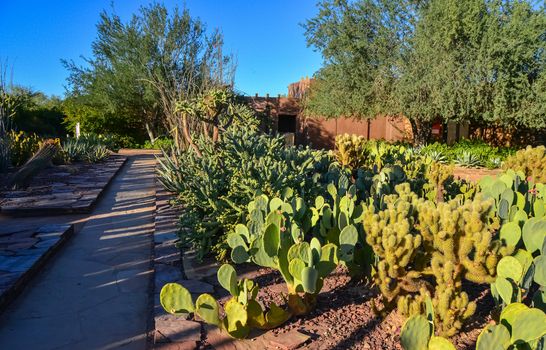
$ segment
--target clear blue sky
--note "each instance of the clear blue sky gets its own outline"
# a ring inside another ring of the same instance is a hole
[[[222,29],[225,39],[225,50],[237,55],[238,65],[235,87],[249,95],[269,93],[273,95],[286,93],[288,84],[306,76],[310,76],[321,67],[321,55],[307,47],[300,23],[316,14],[315,0],[191,0],[182,1],[165,0],[164,4],[170,8],[177,4],[182,7],[186,4],[192,15],[205,21],[210,29],[218,27]],[[83,63],[79,56],[90,56],[92,42],[96,36],[96,25],[101,10],[110,8],[111,0],[0,0],[0,59],[13,67],[13,83],[31,87],[49,94],[64,95],[64,87],[67,74],[61,63],[61,59],[73,59],[77,62]],[[151,1],[137,0],[115,0],[114,4],[115,12],[126,20],[142,5],[147,5]]]

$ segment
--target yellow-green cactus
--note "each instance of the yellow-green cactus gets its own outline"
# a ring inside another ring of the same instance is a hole
[[[387,308],[396,304],[400,313],[407,316],[423,313],[425,296],[430,294],[435,308],[439,335],[452,336],[461,328],[464,322],[474,313],[476,306],[462,289],[463,278],[476,283],[490,283],[495,280],[497,263],[504,256],[511,254],[514,248],[502,245],[500,240],[494,239],[496,232],[489,224],[490,214],[494,204],[493,199],[485,200],[479,196],[462,204],[457,200],[437,203],[418,198],[411,192],[407,183],[396,186],[397,195],[385,196],[384,201],[386,208],[375,213],[371,205],[363,215],[363,222],[366,234],[366,239],[379,259],[374,279],[383,296],[383,301]],[[422,277],[431,275],[433,279]]]

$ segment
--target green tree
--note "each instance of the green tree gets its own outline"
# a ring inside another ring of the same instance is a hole
[[[308,43],[319,49],[325,57],[325,66],[317,73],[317,82],[312,88],[306,102],[307,113],[329,116],[350,115],[365,118],[372,118],[379,114],[404,115],[410,120],[416,144],[426,142],[430,134],[431,121],[439,118],[445,121],[473,121],[538,129],[546,127],[545,55],[546,35],[546,15],[544,9],[533,6],[529,1],[463,0],[395,1],[391,0],[357,1],[332,0],[319,2],[319,15],[305,24]]]
[[[193,97],[212,83],[224,79],[216,73],[220,62],[225,63],[227,67],[230,59],[221,55],[221,35],[215,31],[209,35],[204,24],[200,20],[192,18],[187,9],[180,10],[176,7],[170,14],[164,5],[154,4],[142,8],[125,24],[118,15],[102,11],[97,28],[98,35],[92,46],[92,57],[85,59],[85,66],[79,66],[71,61],[63,61],[70,73],[67,112],[70,125],[80,121],[85,131],[87,127],[118,133],[128,134],[141,139],[147,134],[153,141],[159,130],[169,130],[177,126],[177,118],[174,112],[177,99]]]

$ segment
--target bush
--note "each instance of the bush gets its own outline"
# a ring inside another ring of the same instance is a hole
[[[520,150],[515,154],[507,158],[503,165],[503,170],[512,169],[516,171],[522,171],[526,176],[530,176],[537,182],[546,183],[546,147],[542,146],[535,147],[535,148],[529,146],[525,149]]]
[[[74,162],[83,161],[94,163],[107,159],[110,154],[111,147],[115,147],[115,144],[112,138],[106,136],[93,134],[82,134],[79,139],[73,138],[68,138],[61,144],[60,155],[60,161],[66,164]]]
[[[18,132],[12,131],[8,134],[8,140],[10,147],[10,153],[11,161],[12,165],[17,167],[22,165],[28,160],[39,150],[40,144],[43,140],[35,134],[28,134],[22,131]]]
[[[191,148],[172,158],[166,155],[160,162],[160,178],[165,188],[178,194],[187,211],[182,217],[182,226],[190,228],[181,235],[183,243],[189,243],[198,249],[201,257],[213,250],[219,259],[224,260],[228,249],[225,235],[238,223],[242,222],[248,203],[258,194],[264,194],[268,196],[280,196],[284,188],[292,188],[295,194],[307,199],[320,190],[319,182],[323,173],[327,173],[331,160],[327,153],[306,148],[286,147],[282,136],[270,136],[256,132],[230,129],[215,146],[199,138],[197,143],[202,153],[200,158]]]
[[[148,139],[142,147],[145,149],[150,149],[163,150],[167,152],[167,153],[171,153],[175,146],[174,141],[170,138],[159,138],[155,140],[153,144]]]

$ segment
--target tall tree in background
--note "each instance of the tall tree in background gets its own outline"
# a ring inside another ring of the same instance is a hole
[[[175,8],[171,13],[160,3],[141,8],[127,23],[123,23],[119,16],[103,11],[97,26],[98,36],[92,45],[93,56],[85,59],[86,67],[81,67],[70,61],[63,61],[70,72],[68,80],[69,86],[66,108],[69,124],[81,122],[84,130],[112,132],[131,135],[141,139],[147,133],[152,140],[160,129],[170,129],[180,127],[175,109],[178,100],[192,97],[215,84],[224,84],[232,72],[229,58],[222,55],[222,39],[218,31],[208,35],[204,24],[200,20],[191,18],[188,10]]]
[[[447,121],[474,121],[538,129],[546,127],[545,53],[546,35],[546,15],[544,10],[526,1],[447,0],[411,1],[377,0],[367,1],[325,0],[319,3],[319,14],[305,25],[308,43],[321,51],[325,59],[325,65],[318,73],[306,101],[306,113],[330,117],[349,116],[372,118],[379,114],[404,115],[410,120],[416,144],[427,142],[431,124],[436,119]]]

